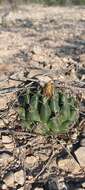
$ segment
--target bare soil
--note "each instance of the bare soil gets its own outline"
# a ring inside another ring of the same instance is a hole
[[[0,7],[0,134],[0,169],[1,173],[0,184],[0,188],[5,190],[14,189],[22,190],[39,188],[52,190],[57,189],[61,190],[66,189],[84,189],[85,187],[85,149],[85,122],[84,118],[85,114],[85,7],[45,7],[38,5],[20,5],[15,11],[8,7]],[[30,78],[36,76],[49,76],[53,80],[57,81],[57,86],[60,83],[70,87],[73,93],[79,96],[81,101],[82,112],[79,126],[83,129],[81,139],[78,129],[78,135],[75,128],[71,139],[66,140],[64,136],[64,142],[61,137],[59,144],[56,137],[47,138],[40,135],[31,134],[21,129],[16,119],[17,118],[16,97],[18,88],[22,81],[26,81]],[[73,146],[77,144],[75,151],[76,159],[74,157],[68,158],[65,147]],[[62,156],[65,155],[65,158]]]

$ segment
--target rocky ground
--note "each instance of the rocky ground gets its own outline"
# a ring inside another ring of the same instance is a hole
[[[47,7],[32,5],[24,5],[19,7],[15,10],[11,10],[10,7],[0,7],[0,170],[1,174],[0,181],[0,189],[9,190],[29,190],[33,189],[40,190],[58,190],[72,190],[70,189],[78,190],[85,189],[85,7]],[[56,85],[62,84],[65,88],[69,87],[75,95],[77,95],[80,99],[80,121],[79,125],[75,127],[74,132],[68,138],[64,136],[58,141],[57,137],[51,138],[53,137],[47,138],[43,136],[32,133],[32,134],[22,130],[17,120],[17,106],[16,95],[20,85],[32,77],[37,76],[41,78],[41,82],[45,76],[50,77],[56,81]],[[73,155],[69,155],[68,149],[71,148]]]

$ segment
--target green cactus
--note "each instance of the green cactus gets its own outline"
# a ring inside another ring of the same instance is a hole
[[[43,97],[42,100],[42,102],[40,112],[40,117],[42,122],[45,123],[47,122],[50,117],[51,113],[50,107],[49,106],[47,97]]]
[[[59,95],[56,91],[54,94],[54,97],[53,95],[50,101],[50,108],[52,112],[56,114],[57,113],[58,113],[60,109],[59,106]]]
[[[31,98],[30,105],[30,109],[28,115],[28,116],[31,120],[32,121],[36,121],[34,122],[40,121],[40,118],[38,110],[39,96],[38,92],[37,94],[36,92]]]
[[[33,125],[40,124],[43,126],[42,129],[43,132],[44,130],[44,134],[49,134],[47,135],[54,134],[58,134],[67,133],[71,124],[76,122],[78,119],[77,102],[76,102],[74,97],[73,97],[69,94],[64,93],[66,92],[55,90],[55,91],[52,97],[50,97],[50,98],[44,95],[42,95],[42,88],[41,90],[37,90],[33,92],[33,91],[31,88],[25,93],[21,95],[19,111],[20,118],[22,123],[22,127],[24,127],[30,130],[31,130]]]

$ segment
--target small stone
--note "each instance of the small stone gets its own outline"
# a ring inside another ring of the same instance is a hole
[[[4,122],[7,126],[9,123],[8,119],[4,118]]]
[[[3,110],[8,108],[7,103],[7,97],[0,97],[0,110]]]
[[[14,144],[11,136],[7,136],[3,135],[2,138],[2,142],[5,148],[8,149],[13,150],[14,148]]]
[[[4,179],[5,184],[9,187],[14,187],[14,174],[13,173],[9,173],[11,174],[7,175]]]
[[[4,128],[5,126],[5,125],[2,119],[0,119],[0,128]]]
[[[58,187],[60,190],[64,190],[62,189],[67,190],[67,186],[66,185],[63,177],[62,177],[58,180],[58,184],[57,182],[58,186]]]
[[[27,168],[32,167],[38,162],[39,158],[40,157],[35,156],[37,157],[33,156],[27,156],[25,160],[25,167]]]
[[[39,157],[41,161],[46,161],[48,158],[49,157],[44,154],[40,154]]]
[[[17,183],[18,184],[23,185],[24,183],[25,178],[24,180],[24,174],[23,170],[20,170],[14,173],[15,180]]]
[[[81,54],[80,57],[80,61],[82,64],[83,62],[85,66],[85,53],[83,54]]]
[[[67,172],[70,172],[74,174],[78,173],[80,171],[80,167],[78,163],[73,159],[72,158],[70,159],[69,158],[65,159],[59,160],[58,164],[59,168]]]
[[[82,147],[78,148],[75,152],[75,154],[81,166],[81,167],[85,167],[85,147]]]
[[[8,136],[4,135],[2,137],[2,142],[8,144],[6,143],[11,143],[12,142],[12,138]]]
[[[32,51],[36,54],[41,54],[42,52],[42,50],[40,46],[36,45],[36,47],[35,45]]]
[[[76,72],[75,69],[72,69],[70,75],[70,76],[72,79],[73,80],[77,80]]]
[[[85,81],[85,75],[82,75],[81,80],[84,81]]]
[[[13,156],[9,155],[11,154],[5,153],[1,153],[0,156],[0,165],[5,166],[7,166],[10,162],[14,160]]]
[[[80,143],[81,146],[85,147],[85,138],[83,138]]]
[[[85,182],[83,182],[82,185],[83,188],[85,188]]]
[[[44,75],[41,76],[40,74],[38,77],[37,75],[37,79],[40,81],[40,85],[43,87],[46,83],[51,82],[53,82],[51,78],[47,76],[42,76]]]
[[[5,184],[2,185],[2,190],[7,190],[7,185]]]

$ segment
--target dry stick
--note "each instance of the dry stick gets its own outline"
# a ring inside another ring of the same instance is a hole
[[[85,119],[84,119],[80,122],[79,127],[80,127],[85,123]],[[83,127],[84,127],[84,126],[83,125]]]
[[[34,182],[40,177],[47,167],[54,156],[55,156],[56,152],[56,151],[53,150],[50,157],[49,158],[46,164],[38,174],[38,176],[37,174],[34,178]]]
[[[62,147],[63,148],[64,148],[70,157],[74,159],[73,160],[75,160],[80,167],[81,167],[79,162],[77,162],[71,153],[68,149],[69,148],[67,148],[61,143],[62,142],[57,139],[57,141]],[[74,165],[72,161],[72,160],[70,160],[72,163]]]
[[[25,135],[26,136],[30,136],[31,138],[31,136],[35,137],[40,134],[25,132],[24,131],[20,132],[9,129],[0,129],[0,133],[8,133],[13,134],[19,136]]]
[[[39,80],[33,79],[27,79],[28,82],[29,80],[30,82],[31,80],[30,84],[25,85],[26,84],[22,84],[26,86],[24,86],[24,89],[23,88],[23,87],[17,87],[19,86],[16,87],[14,86],[2,89],[0,89],[0,95],[8,93],[14,93],[18,92],[18,91],[26,89],[27,87],[31,85],[31,82],[33,83],[34,82],[39,82]],[[55,81],[55,85],[57,88],[61,88],[59,87],[64,88],[65,88],[73,91],[77,93],[78,92],[85,92],[85,89],[80,87],[76,87],[75,85],[69,83],[65,84],[65,81],[62,85],[62,81],[55,80],[57,81]],[[48,74],[45,73],[43,76],[49,75],[48,76],[53,78],[50,74],[46,73]],[[16,79],[12,79],[11,77],[11,80],[15,80],[16,82]],[[22,81],[25,83],[26,81]],[[34,76],[35,78],[37,75]],[[38,75],[39,76],[39,73]]]
[[[38,80],[34,79],[28,79],[26,80],[31,82],[29,84],[25,84],[26,81],[22,81],[25,83],[22,85],[26,85],[22,87],[18,86],[17,87],[13,86],[6,88],[0,89],[0,95],[8,93],[15,93],[19,91],[21,91],[25,89],[31,85],[32,85],[33,82],[38,82]],[[16,82],[16,79],[12,79],[10,80],[15,80]]]

